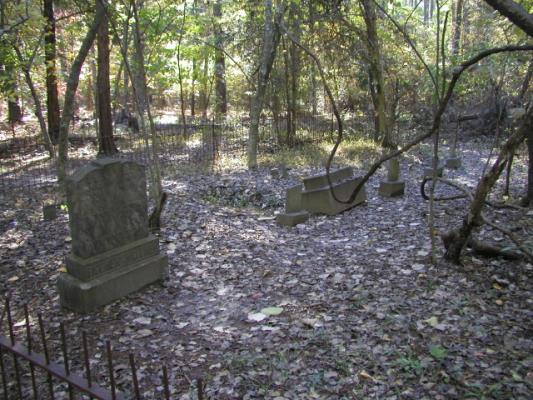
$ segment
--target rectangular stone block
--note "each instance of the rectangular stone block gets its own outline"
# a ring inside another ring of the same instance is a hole
[[[382,196],[387,197],[391,197],[400,196],[404,194],[405,185],[405,181],[397,181],[393,182],[381,182],[378,193]]]
[[[309,218],[309,213],[306,211],[301,211],[297,212],[287,213],[277,215],[276,220],[277,224],[283,226],[294,226],[298,224],[306,222]]]
[[[136,291],[148,285],[158,281],[162,281],[167,275],[167,265],[168,261],[166,255],[156,255],[156,256],[145,259],[137,263],[125,266],[120,269],[115,269],[88,281],[82,281],[73,276],[68,273],[60,273],[58,280],[58,288],[61,306],[80,313],[85,313],[93,311],[99,307],[110,303]]]
[[[459,158],[448,158],[447,160],[446,158],[445,164],[446,168],[451,169],[457,169],[461,167],[462,165],[462,160]]]
[[[290,213],[297,212],[302,210],[302,192],[303,186],[300,184],[291,187],[287,189],[286,194],[286,204],[285,209],[286,213]]]
[[[85,259],[78,257],[73,254],[69,254],[66,259],[67,272],[82,281],[89,281],[103,274],[112,269],[119,269],[143,259],[155,256],[159,253],[159,243],[157,238],[150,234],[148,237],[128,244],[119,248]]]
[[[306,191],[317,189],[321,188],[328,185],[328,180],[326,174],[322,174],[314,176],[303,179],[303,183]],[[336,183],[349,178],[353,177],[353,167],[346,167],[334,171],[330,171],[330,178],[332,183]]]
[[[312,213],[318,213],[330,215],[334,215],[346,210],[366,201],[367,196],[364,186],[363,186],[352,203],[349,204],[338,202],[334,199],[329,187],[324,187],[312,190],[307,190],[302,193],[302,205],[304,209]],[[362,178],[358,177],[335,184],[333,187],[336,197],[341,200],[348,200],[353,191]]]

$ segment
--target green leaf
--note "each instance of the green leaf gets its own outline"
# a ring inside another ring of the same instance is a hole
[[[261,313],[266,315],[269,316],[275,316],[280,314],[283,312],[283,308],[279,307],[268,307],[261,309]]]
[[[444,359],[447,355],[447,350],[439,345],[435,345],[430,347],[430,353],[435,359],[440,360]]]
[[[439,323],[437,317],[433,316],[428,319],[425,320],[426,323],[432,327],[436,327]]]

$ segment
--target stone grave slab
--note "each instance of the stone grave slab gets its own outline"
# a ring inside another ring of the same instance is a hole
[[[352,203],[347,204],[336,201],[331,192],[328,183],[326,175],[325,175],[314,176],[303,180],[305,189],[302,193],[302,208],[312,213],[317,213],[330,215],[334,215],[346,210],[366,201],[366,193],[364,185]],[[348,199],[351,194],[362,178],[357,177],[353,177],[353,170],[350,166],[330,173],[333,189],[337,198],[344,200]]]
[[[308,191],[316,189],[320,189],[324,187],[328,186],[328,180],[326,174],[321,174],[302,179],[306,191]],[[344,180],[353,177],[353,167],[346,167],[334,171],[330,171],[330,179],[332,183],[336,183]]]
[[[72,239],[72,250],[66,260],[67,272],[59,275],[58,286],[61,305],[77,312],[89,312],[100,306],[107,304],[157,281],[163,280],[167,276],[168,262],[166,255],[160,254],[158,239],[149,233],[148,224],[146,186],[146,178],[143,166],[134,162],[116,159],[104,158],[92,162],[79,170],[67,179],[66,183],[70,230]]]

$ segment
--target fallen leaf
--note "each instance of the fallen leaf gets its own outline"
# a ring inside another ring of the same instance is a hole
[[[434,328],[439,324],[437,317],[433,316],[429,318],[424,321],[430,326]]]
[[[375,381],[375,378],[374,378],[364,370],[363,370],[359,372],[359,375],[361,378],[373,381]]]
[[[248,314],[247,318],[251,321],[258,322],[262,321],[267,318],[267,315],[266,315],[262,313],[250,313],[252,314]]]
[[[282,313],[283,312],[283,308],[279,307],[268,307],[261,309],[260,313],[265,315],[268,316],[276,316]]]

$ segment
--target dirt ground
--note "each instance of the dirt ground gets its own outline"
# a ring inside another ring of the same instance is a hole
[[[489,399],[529,399],[533,397],[532,266],[529,262],[480,257],[467,250],[461,267],[442,261],[432,265],[427,224],[428,205],[420,196],[419,186],[424,165],[429,161],[429,145],[405,156],[401,162],[407,193],[402,197],[384,200],[376,191],[386,172],[382,171],[367,184],[368,202],[334,217],[312,216],[308,222],[293,228],[277,227],[273,216],[283,208],[284,189],[319,169],[292,169],[288,179],[273,179],[267,168],[213,175],[183,174],[165,178],[164,185],[169,197],[160,234],[161,249],[169,255],[169,278],[161,285],[154,285],[83,317],[60,309],[55,284],[69,249],[68,216],[63,210],[55,221],[43,222],[41,206],[48,190],[1,192],[0,197],[0,293],[10,295],[18,337],[24,337],[22,304],[29,303],[34,327],[37,311],[43,315],[52,343],[57,346],[59,321],[65,321],[74,361],[80,350],[80,331],[88,331],[96,376],[102,376],[105,369],[104,340],[112,340],[118,386],[127,393],[131,388],[127,357],[129,351],[135,354],[139,367],[140,382],[146,398],[161,398],[160,366],[168,365],[173,399],[194,398],[189,389],[197,377],[204,378],[208,399]],[[478,141],[462,144],[463,168],[455,171],[445,170],[446,177],[473,188],[484,166],[487,154]],[[489,208],[486,214],[525,240],[532,241],[533,213],[528,209]],[[465,213],[465,199],[436,204],[437,229],[443,232],[459,224]],[[511,189],[515,199],[524,190],[527,157],[516,160]],[[485,226],[477,233],[481,239],[504,246],[512,246],[504,236]],[[450,194],[454,190],[440,187],[437,193]],[[501,183],[493,198],[501,201]],[[444,250],[439,240],[437,250],[440,260]]]

